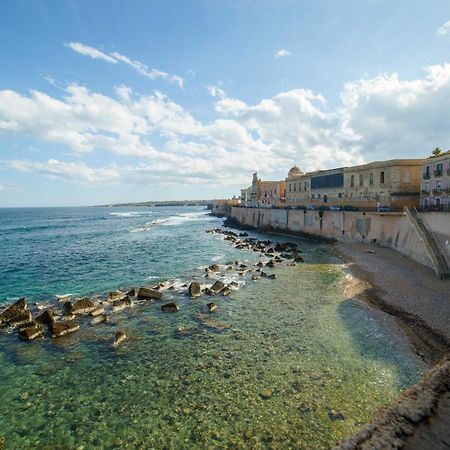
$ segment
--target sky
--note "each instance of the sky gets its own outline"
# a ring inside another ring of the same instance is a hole
[[[446,0],[232,0],[163,0],[57,0],[3,1],[0,17],[0,207],[41,206],[71,206],[159,200],[227,198],[250,184],[253,171],[263,179],[284,179],[293,164],[305,171],[355,165],[369,161],[398,158],[425,158],[435,148],[450,149],[450,2]]]

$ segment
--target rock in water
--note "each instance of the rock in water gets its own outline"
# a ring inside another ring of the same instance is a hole
[[[276,278],[276,275],[275,274],[271,274],[267,276],[267,278],[274,279]]]
[[[217,305],[215,303],[211,302],[212,303],[208,303],[207,306],[209,312],[212,313],[217,309]]]
[[[143,288],[139,288],[137,295],[138,300],[161,300],[163,297],[163,292],[154,289],[142,287]]]
[[[116,346],[120,345],[126,338],[127,337],[125,332],[121,330],[115,334],[115,337],[114,344],[112,345]]]
[[[100,314],[94,317],[91,322],[91,325],[94,325],[102,323],[107,323],[108,319],[106,314],[102,313],[104,314]]]
[[[36,321],[41,324],[44,324],[48,326],[55,321],[54,314],[55,313],[51,310],[46,310],[36,317]]]
[[[123,299],[125,295],[122,291],[118,290],[107,293],[109,294],[108,295],[108,301],[110,301],[110,302]]]
[[[218,272],[220,269],[218,265],[217,264],[213,264],[209,266],[208,269],[213,272]]]
[[[295,257],[294,261],[297,262],[304,262],[304,258],[302,256],[298,256],[296,257]]]
[[[267,265],[265,266],[273,268],[275,265],[275,264],[274,260],[271,260],[265,264]]]
[[[258,267],[263,267],[264,265],[265,264],[261,261],[260,261],[255,265]]]
[[[120,300],[114,301],[112,305],[112,308],[114,312],[121,310],[132,305],[133,302],[130,297],[125,297],[124,299]]]
[[[28,341],[43,337],[43,333],[44,331],[41,325],[35,324],[37,325],[25,328],[20,329],[18,334],[19,336],[22,340],[26,340]]]
[[[273,395],[273,391],[270,389],[264,389],[264,390],[259,393],[261,394],[259,394],[262,399],[266,400],[272,397]]]
[[[104,308],[102,307],[97,307],[97,308],[90,312],[90,316],[94,317],[98,316],[104,312]]]
[[[70,321],[66,321],[56,322],[56,321],[51,324],[49,328],[53,338],[57,338],[68,334],[76,331],[80,328],[80,324]]]
[[[64,311],[69,314],[82,314],[89,313],[98,307],[91,299],[86,297],[74,302],[74,303],[70,302],[70,301],[64,304]]]
[[[161,306],[161,310],[164,312],[171,312],[169,313],[177,312],[179,309],[178,305],[175,303],[171,302]]]
[[[211,289],[212,292],[217,293],[221,291],[225,286],[223,282],[219,280],[217,280],[210,289]]]
[[[202,295],[200,283],[196,282],[191,282],[188,289],[189,293],[192,298],[196,298],[201,296]]]
[[[19,312],[14,317],[10,319],[8,323],[12,326],[15,327],[20,327],[32,321],[32,316],[30,311],[28,310],[23,310]]]
[[[221,292],[222,292],[223,297],[224,296],[228,296],[229,295],[231,291],[229,287],[224,287]]]
[[[252,276],[252,280],[258,280],[260,277],[257,275],[253,274]]]
[[[4,310],[0,315],[0,324],[4,323],[5,324],[9,323],[17,316],[26,310],[27,310],[27,303],[25,298],[20,298],[17,302],[12,305]]]

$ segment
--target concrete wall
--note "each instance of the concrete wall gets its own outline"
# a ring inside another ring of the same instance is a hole
[[[382,246],[390,247],[412,258],[422,264],[433,267],[425,248],[412,227],[407,216],[401,213],[346,212],[274,209],[240,208],[232,207],[231,216],[243,224],[262,229],[284,232],[294,232],[305,233],[338,240],[369,243],[376,243]],[[441,244],[447,242],[446,247],[450,250],[450,213],[423,213],[426,223],[439,239]]]

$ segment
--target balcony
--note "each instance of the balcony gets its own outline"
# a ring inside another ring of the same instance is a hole
[[[434,172],[434,176],[442,176],[443,174],[443,170],[441,169],[436,170]]]
[[[425,180],[429,180],[430,178],[430,174],[428,173],[424,173],[423,175],[423,179]]]

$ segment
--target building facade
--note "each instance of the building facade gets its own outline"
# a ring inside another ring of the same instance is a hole
[[[422,209],[429,210],[438,210],[450,211],[450,150],[440,155],[429,157],[423,163],[421,175],[421,198],[420,205]]]
[[[420,185],[423,159],[394,159],[396,160],[378,161],[367,164],[344,168],[344,185],[345,191],[344,204],[355,206],[361,208],[372,208],[381,205],[394,209],[400,209],[406,206],[410,207],[419,206],[420,200]]]
[[[262,207],[279,206],[284,206],[286,199],[286,185],[285,181],[266,181],[259,179],[257,173],[253,173],[252,185],[245,189],[241,189],[241,193],[240,197],[241,201],[241,205],[246,206]]]

